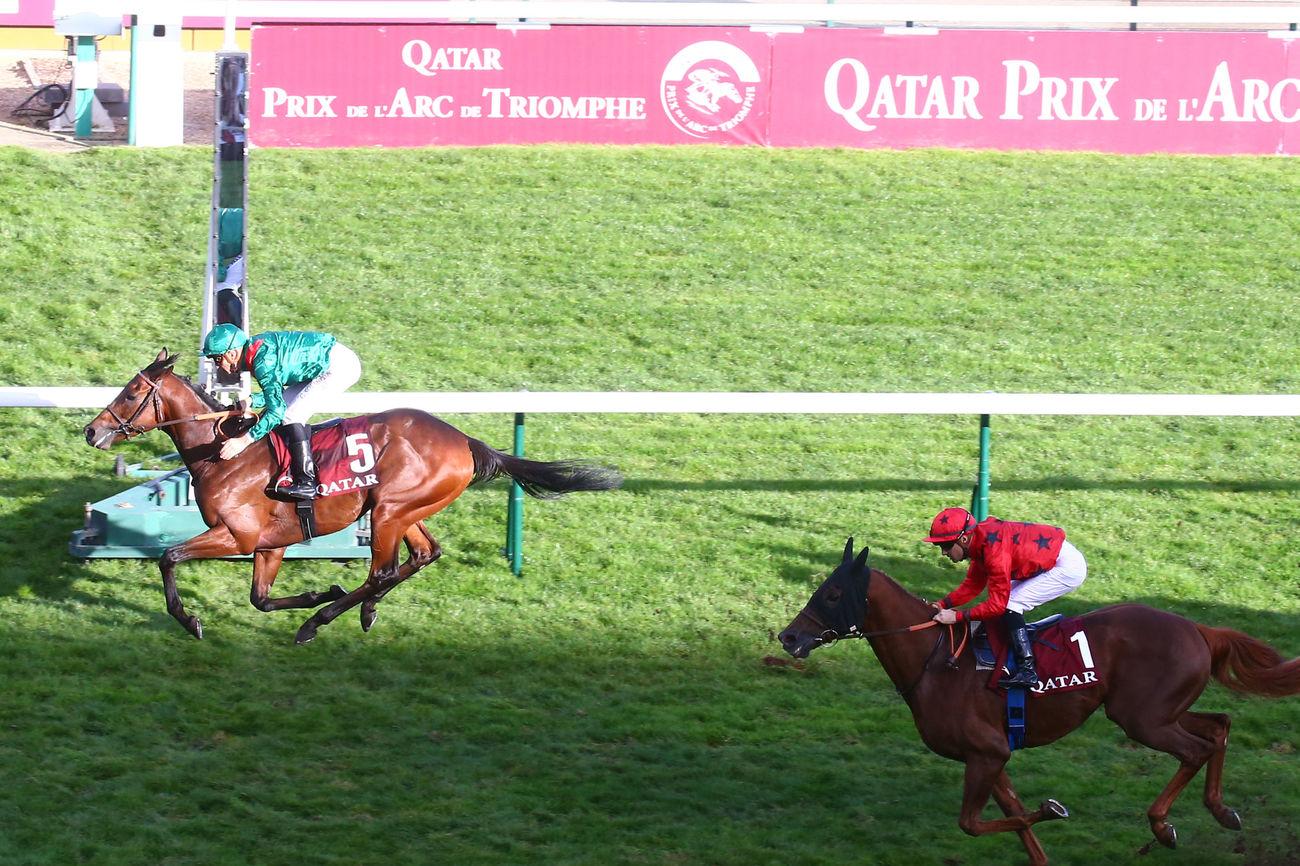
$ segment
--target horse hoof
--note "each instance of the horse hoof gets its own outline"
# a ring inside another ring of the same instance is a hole
[[[377,611],[372,608],[363,608],[360,613],[362,632],[369,632],[377,618]]]
[[[1069,817],[1068,809],[1062,804],[1054,799],[1049,799],[1042,802],[1040,809],[1044,820],[1050,820],[1065,819]]]
[[[1175,849],[1177,844],[1177,836],[1175,828],[1171,825],[1165,824],[1157,828],[1153,828],[1153,832],[1158,842],[1169,849]]]
[[[302,625],[295,636],[295,644],[302,645],[308,643],[316,637],[317,628],[310,620]]]
[[[1220,825],[1225,828],[1230,830],[1239,831],[1242,829],[1242,823],[1239,815],[1237,811],[1230,808],[1224,807],[1214,812],[1214,816]]]
[[[190,616],[184,625],[188,632],[192,634],[196,639],[201,640],[203,637],[203,633],[201,621],[196,617]]]

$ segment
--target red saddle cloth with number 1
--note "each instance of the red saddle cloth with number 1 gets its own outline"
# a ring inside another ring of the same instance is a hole
[[[1101,684],[1082,619],[1078,618],[1065,618],[1033,633],[1033,646],[1039,683],[1037,687],[1028,691],[1031,696],[1040,697],[1059,692],[1095,687]],[[997,690],[1008,648],[1001,626],[994,622],[986,629],[990,646],[997,663],[989,683],[990,688]]]
[[[375,468],[376,457],[373,445],[370,440],[370,416],[358,416],[313,429],[311,440],[313,456],[317,471],[317,490],[319,498],[376,486],[379,482]],[[291,483],[290,455],[282,437],[275,429],[268,435],[276,462],[276,470],[268,492],[274,493],[278,489]]]

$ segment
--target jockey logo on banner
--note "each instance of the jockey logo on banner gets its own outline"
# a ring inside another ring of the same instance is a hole
[[[758,67],[745,52],[730,43],[712,40],[693,43],[678,51],[665,67],[660,84],[661,103],[668,118],[680,131],[697,138],[705,138],[714,133],[729,131],[743,122],[750,113],[755,103],[760,76]]]

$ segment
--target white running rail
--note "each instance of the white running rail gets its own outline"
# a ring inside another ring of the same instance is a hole
[[[367,413],[402,407],[416,408],[438,414],[515,413],[726,414],[1015,415],[1271,417],[1300,417],[1300,395],[1145,394],[976,393],[752,392],[355,392],[344,394],[323,408],[326,412]],[[121,390],[109,387],[0,387],[0,407],[75,409],[103,409]]]

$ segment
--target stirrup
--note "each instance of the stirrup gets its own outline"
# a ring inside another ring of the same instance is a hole
[[[1035,688],[1039,685],[1035,668],[1026,667],[1022,662],[1018,667],[1015,673],[1001,678],[998,686],[1005,688]]]
[[[300,500],[312,500],[316,498],[318,494],[317,487],[315,483],[309,480],[304,480],[300,482],[292,480],[290,484],[279,489],[279,492],[283,495],[290,498]]]

